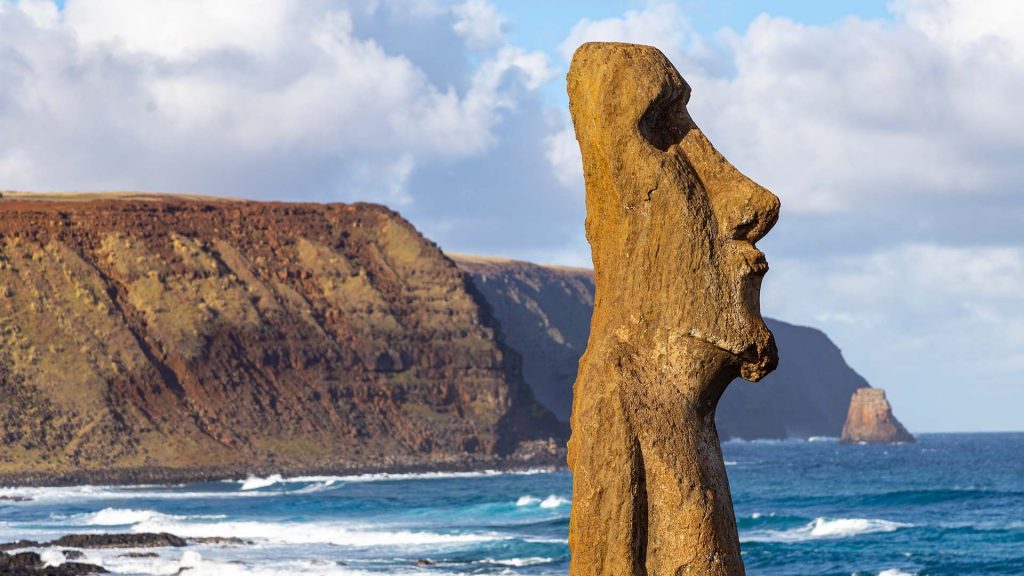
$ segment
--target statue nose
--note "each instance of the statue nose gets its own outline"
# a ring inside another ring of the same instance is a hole
[[[775,224],[779,216],[780,202],[778,197],[743,174],[718,152],[699,129],[693,126],[680,143],[680,147],[702,182],[707,193],[717,220],[720,234],[725,237],[754,243],[765,235]]]
[[[754,243],[767,234],[777,221],[781,204],[780,199],[774,194],[737,171],[738,177],[726,196],[729,206],[720,213],[725,217],[721,223],[725,233],[733,239],[744,240]]]

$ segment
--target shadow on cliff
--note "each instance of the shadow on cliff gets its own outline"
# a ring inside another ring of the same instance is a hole
[[[532,388],[523,377],[523,356],[507,343],[506,336],[490,302],[476,285],[469,273],[464,271],[463,278],[465,290],[481,310],[481,323],[494,331],[496,340],[502,352],[503,369],[506,375],[512,407],[500,420],[498,426],[499,434],[495,450],[501,456],[512,455],[524,442],[553,440],[563,447],[569,436],[569,424],[559,419],[549,408],[537,400]]]

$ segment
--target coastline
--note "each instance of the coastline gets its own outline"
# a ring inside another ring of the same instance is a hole
[[[454,461],[399,463],[378,465],[366,464],[311,466],[266,463],[250,466],[238,466],[189,468],[147,467],[112,469],[82,470],[63,472],[32,471],[8,473],[0,473],[0,487],[31,487],[91,485],[119,486],[180,484],[229,480],[242,480],[251,476],[266,477],[277,473],[285,477],[298,476],[350,476],[376,474],[402,474],[500,471],[511,472],[541,469],[555,471],[567,469],[565,448],[556,452],[526,457],[482,457]]]

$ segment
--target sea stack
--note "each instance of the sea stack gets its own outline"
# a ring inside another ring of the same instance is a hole
[[[861,388],[856,390],[851,399],[847,419],[841,435],[841,443],[855,443],[886,444],[891,443],[912,443],[916,440],[894,416],[884,390],[879,388]]]
[[[775,341],[759,313],[759,288],[768,263],[754,245],[777,221],[780,200],[742,174],[717,152],[687,113],[689,87],[662,52],[651,46],[589,42],[575,52],[567,79],[571,114],[582,155],[586,189],[586,233],[592,249],[596,290],[590,335],[574,387],[568,462],[573,472],[573,499],[570,523],[571,576],[625,576],[687,574],[736,576],[744,574],[730,492],[714,418],[720,395],[737,375],[756,382],[777,366]]]

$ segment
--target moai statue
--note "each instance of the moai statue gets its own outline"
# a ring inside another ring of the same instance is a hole
[[[663,54],[655,47],[614,43],[588,43],[576,50],[567,78],[571,113],[581,151],[586,185],[586,233],[592,249],[596,285],[595,304],[589,341],[575,383],[568,462],[573,474],[573,500],[569,536],[572,576],[613,576],[744,575],[728,482],[714,421],[717,402],[728,384],[737,376],[756,382],[777,366],[775,340],[760,316],[759,291],[768,263],[754,244],[777,222],[779,198],[740,173],[710,143],[686,111],[690,88]]]

